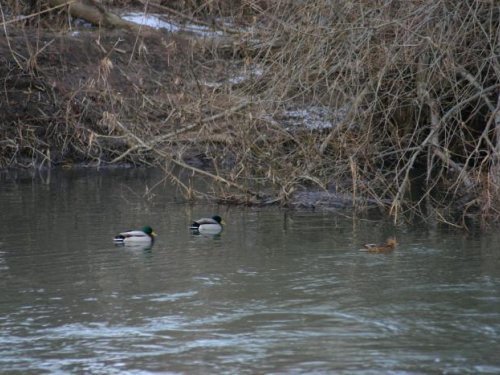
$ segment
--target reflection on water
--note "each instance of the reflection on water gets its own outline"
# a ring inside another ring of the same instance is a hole
[[[497,234],[483,235],[431,232],[418,228],[394,228],[385,222],[354,220],[336,214],[288,213],[275,208],[255,209],[185,204],[174,188],[161,184],[150,190],[163,177],[153,170],[55,171],[49,176],[0,175],[0,370],[6,373],[139,373],[160,372],[193,374],[278,373],[384,373],[500,373],[500,255]],[[114,246],[112,238],[118,231],[151,224],[159,235],[152,249]],[[218,237],[193,236],[188,229],[192,219],[219,213],[228,225]],[[358,251],[362,243],[382,240],[396,234],[401,245],[391,254],[372,254]]]

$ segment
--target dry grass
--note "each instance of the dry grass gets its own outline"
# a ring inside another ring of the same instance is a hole
[[[335,108],[347,105],[350,109],[345,119],[324,136],[317,139],[316,147],[308,147],[307,165],[313,165],[313,176],[319,177],[323,174],[336,181],[351,181],[352,185],[342,187],[346,192],[376,199],[398,221],[408,213],[417,214],[430,220],[450,222],[465,226],[468,215],[497,220],[498,216],[498,161],[500,126],[499,114],[500,68],[498,54],[500,50],[499,9],[491,2],[468,1],[467,2],[443,1],[337,2],[333,8],[330,1],[300,3],[291,1],[278,8],[270,19],[266,40],[280,45],[279,49],[269,50],[267,92],[269,98],[319,103]],[[422,189],[417,199],[410,199],[412,184]]]
[[[416,0],[412,1],[335,1],[304,2],[288,0],[279,2],[249,1],[242,2],[196,1],[180,3],[144,2],[151,9],[216,27],[225,28],[216,17],[231,15],[246,25],[244,32],[232,32],[217,40],[126,33],[125,42],[118,42],[120,35],[100,31],[97,45],[91,42],[96,58],[87,62],[86,80],[63,80],[54,86],[47,56],[58,49],[62,40],[49,36],[33,38],[27,44],[18,29],[33,28],[32,24],[3,26],[8,45],[2,45],[12,77],[25,77],[24,90],[42,91],[45,102],[27,102],[36,106],[38,116],[6,116],[2,123],[1,166],[23,163],[34,165],[84,160],[100,164],[124,162],[158,165],[185,190],[187,197],[206,196],[229,202],[288,204],[295,192],[305,187],[352,196],[356,208],[363,209],[367,201],[374,202],[398,222],[418,216],[430,223],[444,222],[466,228],[470,218],[486,226],[499,220],[500,78],[500,12],[495,1]],[[345,112],[330,129],[286,128],[282,121],[285,108],[327,107],[333,115],[341,107]],[[20,80],[4,79],[3,90],[10,99],[16,95],[26,102],[27,98],[17,92]],[[188,176],[195,174],[209,179],[210,190],[195,189]],[[5,15],[25,10],[17,2],[11,1]],[[237,82],[227,78],[245,73],[247,78]],[[59,72],[71,65],[69,61],[61,61]]]

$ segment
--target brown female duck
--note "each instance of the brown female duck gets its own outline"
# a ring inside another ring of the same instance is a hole
[[[394,250],[397,244],[396,239],[394,238],[390,238],[383,244],[365,244],[364,247],[368,252],[377,253],[379,253],[390,252]]]

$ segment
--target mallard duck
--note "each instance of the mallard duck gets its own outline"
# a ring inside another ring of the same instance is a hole
[[[395,249],[397,243],[395,238],[390,238],[383,244],[365,244],[364,247],[368,252],[376,253],[389,252]]]
[[[154,238],[156,234],[150,226],[145,226],[140,230],[131,230],[123,232],[118,235],[114,237],[114,242],[117,244],[145,244],[154,242]]]
[[[194,233],[209,234],[217,234],[221,232],[225,223],[223,219],[220,216],[216,215],[211,218],[203,218],[196,220],[191,224],[190,228]]]

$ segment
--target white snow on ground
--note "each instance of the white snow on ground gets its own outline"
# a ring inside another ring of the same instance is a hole
[[[161,20],[158,15],[151,14],[137,13],[129,13],[121,16],[122,19],[141,25],[148,26],[157,29],[165,29],[172,32],[177,32],[181,29],[176,25],[172,23]]]
[[[304,127],[315,130],[331,128],[336,126],[344,119],[347,114],[347,108],[332,109],[327,107],[314,106],[306,109],[284,110],[279,116],[275,116],[275,120],[276,120],[288,129],[296,127]]]
[[[202,83],[208,87],[214,88],[218,88],[228,83],[231,85],[236,85],[244,82],[248,80],[255,79],[263,75],[264,71],[262,67],[256,66],[246,67],[244,71],[237,75],[228,78],[224,80],[220,80],[215,82],[206,81]]]
[[[262,76],[263,72],[262,68],[256,66],[239,75],[232,77],[228,79],[228,82],[232,84],[238,84],[252,78],[256,78]]]
[[[192,24],[179,25],[174,23],[163,20],[160,15],[155,14],[133,13],[128,13],[121,16],[121,18],[134,23],[151,27],[157,29],[163,29],[172,32],[191,32],[200,36],[207,37],[218,37],[223,36],[223,32],[219,31],[212,31],[209,27]]]

